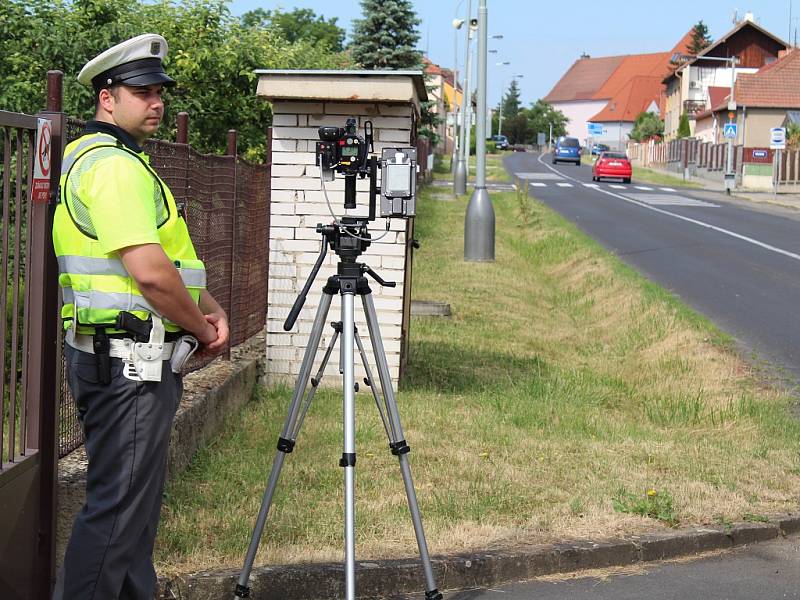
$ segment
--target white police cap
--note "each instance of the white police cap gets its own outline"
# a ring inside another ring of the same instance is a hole
[[[78,82],[84,85],[91,85],[95,91],[117,84],[132,86],[143,86],[161,83],[166,86],[175,85],[175,81],[164,72],[162,61],[167,56],[168,46],[166,40],[158,34],[143,34],[125,41],[106,50],[91,60],[83,67],[78,76]]]

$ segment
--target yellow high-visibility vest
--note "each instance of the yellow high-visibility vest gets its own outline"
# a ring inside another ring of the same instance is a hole
[[[138,199],[145,199],[148,212],[151,197],[158,239],[165,253],[176,266],[191,297],[198,303],[201,290],[207,286],[204,264],[197,257],[185,222],[169,189],[150,166],[147,155],[130,150],[109,133],[89,133],[72,142],[66,147],[60,179],[60,197],[54,216],[53,239],[60,270],[59,281],[63,297],[62,317],[65,329],[75,325],[78,333],[92,333],[95,326],[104,326],[109,333],[117,332],[113,326],[119,311],[128,311],[145,320],[153,313],[163,318],[166,331],[179,331],[179,327],[159,315],[142,295],[133,279],[126,270],[117,251],[103,252],[92,217],[108,219],[110,211],[120,204],[120,199],[97,191],[103,188],[101,178],[120,175],[135,183],[134,189],[118,190],[118,186],[110,186],[119,193],[132,194]],[[119,220],[120,234],[124,236],[126,214],[112,215]]]

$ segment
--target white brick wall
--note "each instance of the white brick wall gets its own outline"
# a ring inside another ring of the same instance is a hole
[[[267,344],[267,372],[272,380],[293,384],[299,370],[325,282],[336,271],[337,257],[329,250],[296,323],[291,332],[283,331],[283,322],[312,269],[320,249],[321,237],[315,230],[317,223],[330,223],[332,219],[321,187],[314,152],[320,126],[343,126],[347,117],[356,117],[362,136],[364,120],[373,121],[376,154],[380,155],[382,148],[409,144],[413,108],[409,105],[393,105],[369,103],[274,102],[273,106],[272,195],[270,249],[269,314]],[[373,299],[391,375],[396,387],[399,373],[405,256],[405,222],[392,219],[390,230],[381,240],[373,243],[360,258],[378,272],[385,280],[397,282],[396,288],[384,288],[369,278]],[[315,372],[334,333],[329,323],[341,319],[340,296],[335,296],[332,302],[313,369]],[[375,378],[377,373],[361,300],[357,296],[355,304],[355,322]],[[337,175],[336,180],[325,184],[331,207],[337,216],[344,216],[343,201],[344,178]],[[323,385],[341,387],[341,377],[338,371],[340,340],[326,370]],[[367,215],[369,181],[358,179],[357,184],[359,208],[348,214]],[[371,233],[375,239],[384,234],[385,220],[377,219]],[[360,381],[365,375],[356,347],[355,366],[356,380]]]

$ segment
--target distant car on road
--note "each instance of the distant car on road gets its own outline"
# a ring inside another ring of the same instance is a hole
[[[598,181],[602,178],[614,178],[621,179],[625,183],[630,183],[632,175],[632,166],[626,154],[621,152],[613,152],[607,151],[601,153],[592,168],[592,177],[593,181]]]
[[[602,153],[602,152],[609,151],[610,149],[609,145],[601,144],[597,143],[592,146],[591,153],[593,155],[598,155]]]
[[[491,140],[495,143],[496,148],[499,150],[505,150],[509,148],[509,143],[507,137],[504,135],[499,134],[491,136]]]
[[[579,166],[581,162],[581,149],[579,139],[568,137],[559,137],[553,150],[552,165],[561,162],[572,162]]]

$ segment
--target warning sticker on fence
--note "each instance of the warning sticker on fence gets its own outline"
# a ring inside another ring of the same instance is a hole
[[[33,179],[31,187],[31,200],[35,203],[48,203],[50,196],[50,172],[52,147],[51,138],[52,122],[48,119],[39,118],[37,128]]]

